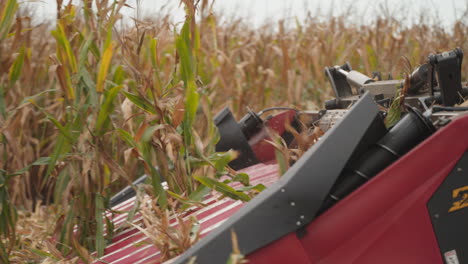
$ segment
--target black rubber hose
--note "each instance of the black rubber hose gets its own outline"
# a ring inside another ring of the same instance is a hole
[[[415,108],[408,108],[408,113],[387,133],[375,144],[372,146],[362,155],[344,170],[331,190],[327,198],[322,205],[319,214],[327,210],[337,202],[345,197],[386,168],[421,142],[435,132],[435,128],[429,120],[425,117]]]

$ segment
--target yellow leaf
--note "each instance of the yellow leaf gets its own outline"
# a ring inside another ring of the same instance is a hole
[[[104,84],[107,77],[108,72],[110,64],[113,54],[113,47],[112,42],[105,51],[102,58],[97,78],[96,91],[100,93],[103,92],[104,88]]]

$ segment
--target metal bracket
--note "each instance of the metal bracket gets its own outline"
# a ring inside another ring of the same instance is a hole
[[[338,72],[337,66],[335,67],[325,67],[324,71],[330,82],[334,92],[336,99],[349,97],[353,95],[351,86],[349,84],[346,77],[342,74]],[[339,67],[340,68],[348,72],[352,70],[350,65],[347,61],[345,64]]]
[[[434,74],[436,75],[442,99],[442,104],[445,106],[452,106],[461,103],[463,98],[462,99],[461,73],[461,69],[463,57],[463,51],[459,48],[457,48],[452,51],[446,52],[439,54],[434,55],[434,54],[429,55],[429,63],[431,64],[434,73],[430,76],[433,78]],[[431,79],[431,85],[433,82]]]
[[[280,238],[305,226],[315,218],[328,193],[369,128],[379,112],[370,94],[366,93],[336,125],[332,128],[312,147],[273,185],[246,204],[235,214],[228,219],[220,226],[174,261],[174,263],[186,263],[196,256],[196,263],[225,263],[232,251],[231,238],[231,231],[235,232],[238,238],[240,250],[244,256]]]

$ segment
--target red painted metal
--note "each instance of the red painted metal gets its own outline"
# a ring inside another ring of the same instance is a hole
[[[290,233],[271,244],[253,253],[248,256],[249,263],[260,264],[290,263],[299,264],[312,264],[309,256],[305,250],[301,242],[295,233]]]
[[[326,212],[306,227],[306,235],[299,239],[301,247],[294,240],[295,234],[291,234],[261,249],[249,256],[250,263],[256,264],[271,263],[285,263],[274,261],[293,251],[295,255],[307,254],[310,262],[294,262],[323,264],[346,263],[372,264],[417,263],[434,264],[443,262],[432,227],[426,204],[432,195],[468,148],[468,115],[458,119],[439,131],[388,168]],[[290,246],[294,244],[294,249]]]
[[[282,135],[286,130],[286,123],[291,123],[291,122],[296,114],[296,111],[292,110],[288,110],[280,113],[274,116],[265,122],[266,129],[264,128],[256,135],[252,137],[249,141],[249,145],[251,145],[253,151],[260,162],[267,162],[275,159],[275,149],[272,144],[268,142],[272,140],[269,135],[268,130],[273,131],[279,135]]]

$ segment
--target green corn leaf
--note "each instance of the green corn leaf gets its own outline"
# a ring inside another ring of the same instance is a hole
[[[196,67],[192,52],[192,48],[190,44],[190,22],[188,19],[184,25],[179,36],[176,38],[176,46],[180,59],[181,78],[184,82],[186,91],[185,92],[185,109],[183,127],[184,141],[186,145],[190,145],[192,140],[192,135],[191,131],[193,123],[194,124],[199,102],[199,95],[197,91],[197,87],[195,81],[195,71]]]
[[[96,131],[98,135],[103,135],[105,131],[104,132],[104,128],[110,121],[110,116],[112,113],[114,106],[114,101],[119,92],[123,87],[124,86],[118,86],[111,88],[106,94],[105,99],[103,103],[100,108],[96,124]]]
[[[64,170],[60,172],[60,173],[57,177],[54,190],[54,201],[57,201],[58,204],[60,200],[61,202],[62,200],[62,196],[68,185],[70,181],[71,180],[70,175],[66,170]]]
[[[15,18],[16,11],[17,11],[19,6],[16,0],[8,0],[1,14],[0,21],[0,41],[3,41],[7,36],[10,31],[12,25]]]
[[[176,46],[180,59],[181,74],[181,78],[187,86],[189,82],[195,82],[195,68],[193,56],[191,51],[190,38],[190,21],[186,21],[183,26],[180,34],[176,40]]]
[[[134,104],[139,108],[151,114],[155,115],[156,113],[152,104],[145,99],[136,95],[123,91],[124,95]]]
[[[158,198],[158,202],[161,207],[165,208],[167,205],[167,199],[166,192],[162,185],[162,177],[159,170],[155,168],[152,164],[152,153],[153,147],[151,143],[152,136],[156,130],[160,129],[164,126],[160,125],[151,126],[146,129],[143,134],[139,146],[139,150],[141,151],[143,159],[146,164],[150,174],[151,182],[152,187],[155,194]]]
[[[90,48],[93,43],[94,37],[93,33],[90,33],[86,38],[85,42],[84,42],[80,48],[79,53],[79,61],[78,68],[81,69],[85,67],[88,60],[88,55]]]
[[[169,191],[167,191],[167,193],[177,200],[181,202],[182,204],[182,208],[186,208],[193,205],[197,204],[199,205],[203,205],[203,203],[186,198],[176,193]]]
[[[49,163],[50,159],[50,157],[40,157],[40,158],[36,160],[36,161],[31,164],[34,166],[43,165],[47,165]]]
[[[155,88],[158,96],[162,95],[163,91],[162,90],[162,83],[159,72],[160,72],[159,66],[158,63],[157,48],[158,40],[154,38],[150,38],[149,42],[150,60],[154,70],[154,75],[156,82]]]
[[[66,127],[62,126],[61,124],[56,118],[44,111],[43,111],[48,119],[56,126],[63,136],[64,136],[71,142],[73,141],[73,137],[72,136],[69,132]]]
[[[192,191],[188,197],[188,200],[195,202],[200,202],[211,190],[210,188],[202,184],[200,184],[193,192]],[[188,203],[181,205],[181,210],[185,210],[191,206],[193,204]]]
[[[198,108],[199,102],[199,94],[198,94],[196,85],[194,81],[189,81],[186,85],[185,101],[185,105],[184,122],[186,125],[187,129],[191,129],[192,126],[195,121],[196,113]]]
[[[218,152],[213,154],[208,158],[213,164],[216,170],[221,173],[225,171],[225,170],[228,165],[228,163],[237,158],[237,152],[233,150],[229,150],[231,151],[223,152]]]
[[[98,46],[97,47],[97,43],[93,41],[91,44],[90,49],[91,53],[93,54],[97,61],[99,61],[101,57],[101,53]]]
[[[288,161],[284,154],[280,150],[276,149],[275,148],[275,153],[276,161],[278,162],[279,170],[280,175],[284,175],[284,174],[288,169],[289,166]]]
[[[59,242],[60,242],[57,247],[60,250],[65,254],[67,254],[69,250],[69,249],[66,245],[72,244],[71,243],[71,239],[68,235],[70,234],[70,230],[73,230],[74,223],[73,221],[75,217],[74,211],[73,210],[69,210],[66,214],[65,220],[61,231],[59,237]],[[70,203],[70,207],[73,208],[74,204],[74,200]]]
[[[91,76],[91,75],[85,67],[84,67],[79,70],[79,75],[82,81],[85,85],[88,90],[92,92],[94,92],[93,96],[97,97],[95,89],[95,84]]]
[[[115,232],[115,227],[114,223],[110,217],[106,216],[105,215],[106,229],[106,242],[111,243],[112,239],[110,239],[114,236]]]
[[[122,129],[117,129],[119,135],[121,139],[125,141],[127,144],[128,145],[135,148],[137,147],[137,143],[134,140],[132,135],[128,132]]]
[[[112,36],[114,23],[108,23],[107,29],[106,32],[106,37],[103,48],[106,52],[110,47],[111,49],[113,44],[112,41]],[[115,6],[115,1],[114,4]],[[105,54],[104,55],[105,57]]]
[[[151,126],[147,128],[146,129],[141,138],[141,141],[144,143],[148,143],[151,139],[154,133],[159,130],[164,128],[164,125],[154,125],[156,126]]]
[[[46,111],[41,107],[36,104],[35,103],[33,99],[30,99],[29,102],[33,104],[42,111],[43,114],[56,126],[63,136],[64,136],[71,142],[75,141],[74,140],[71,133],[69,132],[67,127],[65,127],[53,116]]]
[[[86,38],[81,35],[83,42],[79,50],[78,73],[78,79],[81,80],[82,87],[85,87],[88,92],[89,98],[89,102],[93,107],[97,105],[98,100],[97,97],[96,86],[91,76],[86,67],[88,60],[89,53],[93,44],[94,36],[91,32]]]
[[[200,31],[197,25],[195,25],[194,32],[194,37],[193,35],[194,42],[193,40],[195,55],[196,53],[196,57],[199,57],[200,54],[199,53],[201,45],[201,36]]]
[[[120,64],[115,70],[113,78],[113,82],[117,84],[118,85],[122,85],[125,79],[125,72],[122,66]]]
[[[193,156],[189,156],[188,159],[191,167],[194,168],[199,168],[204,166],[208,166],[213,164],[209,159],[205,159],[199,158]]]
[[[163,187],[162,185],[161,176],[159,170],[158,170],[152,166],[151,169],[151,183],[156,196],[158,197],[158,201],[159,205],[163,208],[166,208],[167,204],[167,199],[166,192]]]
[[[52,31],[51,30],[52,37],[53,35],[56,40],[58,45],[64,52],[66,57],[66,61],[68,64],[73,73],[76,73],[78,69],[76,59],[72,49],[68,38],[63,27],[59,22],[57,25],[57,29]]]
[[[55,145],[51,156],[43,183],[43,185],[46,183],[48,178],[53,171],[55,167],[56,163],[62,155],[70,151],[71,147],[71,145],[67,139],[63,134],[60,134]],[[60,198],[59,200],[56,201],[60,201]]]
[[[104,254],[105,245],[106,245],[104,237],[104,233],[103,214],[105,209],[104,206],[104,201],[103,197],[99,194],[97,194],[95,199],[96,213],[95,211],[96,225],[96,239],[95,243],[96,250],[98,257],[102,257]]]
[[[13,176],[21,175],[28,171],[32,166],[46,165],[49,164],[49,163],[51,159],[50,157],[41,157],[31,164],[20,170],[15,172],[15,173],[7,175],[10,177]]]
[[[261,192],[267,188],[262,184],[258,184],[254,186],[248,186],[240,187],[242,188],[238,189],[238,191],[247,192],[245,191],[256,190],[257,192]]]
[[[385,118],[385,124],[387,128],[389,128],[396,124],[401,118],[401,97],[402,97],[401,93],[401,89],[397,89],[397,91],[394,99],[389,109]]]
[[[127,215],[127,217],[126,221],[130,223],[132,223],[137,211],[139,210],[140,206],[140,201],[139,199],[135,199],[134,202],[134,204],[130,210]],[[138,198],[138,194],[137,192],[137,196]]]
[[[9,87],[11,88],[20,77],[25,58],[26,54],[26,47],[22,46],[20,50],[18,55],[10,68],[9,75]]]
[[[95,107],[98,103],[98,96],[95,87],[96,86],[90,74],[87,69],[85,67],[81,68],[80,67],[78,74],[80,79],[82,83],[86,88],[89,92],[89,102],[91,106]]]
[[[150,54],[151,54],[150,58],[153,68],[156,69],[158,68],[157,57],[157,39],[151,37],[149,45]]]
[[[210,191],[210,190],[207,186],[203,185],[199,185],[196,190],[192,192],[188,197],[190,200],[195,201],[201,201]]]
[[[208,187],[221,193],[226,196],[236,200],[246,201],[250,201],[250,197],[244,193],[236,190],[230,186],[224,183],[208,177],[202,176],[195,176],[194,178],[202,184]]]
[[[144,246],[150,245],[151,243],[150,241],[146,240],[138,242],[131,244],[134,246],[138,248]]]
[[[232,180],[235,181],[242,183],[245,186],[249,186],[250,184],[250,178],[248,174],[244,173],[237,173]]]

